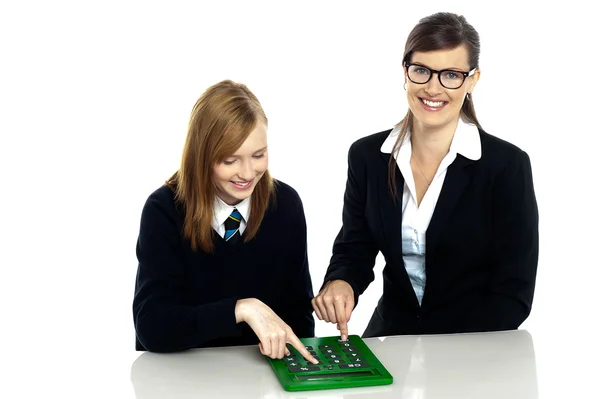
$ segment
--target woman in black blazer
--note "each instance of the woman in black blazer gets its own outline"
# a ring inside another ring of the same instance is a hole
[[[320,292],[312,301],[318,319],[338,324],[343,339],[347,337],[350,317],[359,297],[374,279],[373,266],[380,250],[385,258],[383,294],[364,333],[364,337],[392,335],[473,332],[517,329],[530,313],[534,291],[538,258],[538,214],[529,156],[521,149],[484,131],[476,118],[472,93],[480,75],[478,63],[480,45],[478,33],[461,15],[438,13],[420,20],[407,39],[403,61],[409,110],[404,119],[394,128],[362,138],[354,143],[349,150],[347,183],[344,198],[343,225],[334,243],[332,257]]]

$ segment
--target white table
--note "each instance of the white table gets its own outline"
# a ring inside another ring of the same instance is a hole
[[[285,392],[265,359],[259,352],[256,346],[200,349],[173,354],[142,353],[132,364],[131,377],[136,399],[180,398],[391,398],[430,399],[434,398],[457,399],[473,398],[490,399],[538,398],[538,380],[536,366],[536,358],[531,335],[525,330],[518,331],[475,334],[404,336],[364,339],[370,348],[394,377],[394,383],[388,386],[297,392]]]

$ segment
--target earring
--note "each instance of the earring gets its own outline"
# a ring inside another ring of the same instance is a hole
[[[467,93],[466,96],[467,100],[469,100],[470,102],[471,98],[471,93]]]
[[[404,85],[404,89],[406,92],[407,88],[407,82],[405,82]]]

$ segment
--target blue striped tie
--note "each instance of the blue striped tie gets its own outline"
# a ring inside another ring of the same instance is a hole
[[[224,239],[229,243],[233,244],[239,242],[240,238],[240,234],[239,229],[242,218],[242,216],[237,209],[234,208],[233,212],[229,215],[224,224],[226,230]]]

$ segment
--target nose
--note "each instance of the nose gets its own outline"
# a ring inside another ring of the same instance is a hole
[[[245,181],[249,181],[253,179],[254,175],[254,170],[253,166],[252,161],[248,160],[244,160],[246,161],[242,162],[238,171],[237,174],[239,178]]]
[[[439,78],[439,76],[437,72],[433,72],[430,80],[426,84],[424,89],[428,96],[434,97],[442,93],[443,87],[440,83]]]

